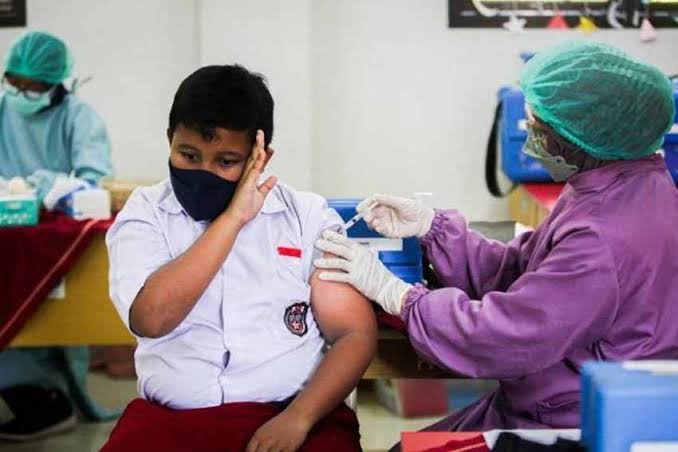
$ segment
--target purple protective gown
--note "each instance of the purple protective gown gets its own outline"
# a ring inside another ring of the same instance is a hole
[[[470,407],[431,427],[437,430],[487,430],[495,428],[573,428],[579,426],[580,367],[587,360],[678,359],[678,192],[659,155],[640,160],[621,162],[572,176],[550,215],[536,231],[519,236],[507,245],[487,239],[467,228],[464,218],[455,211],[437,211],[432,229],[423,240],[423,247],[443,288],[432,291],[417,285],[407,296],[402,314],[412,343],[421,355],[463,377],[499,379],[501,388]]]

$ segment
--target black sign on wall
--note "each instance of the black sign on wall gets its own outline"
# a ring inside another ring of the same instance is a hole
[[[513,1],[498,0],[448,0],[449,24],[450,28],[500,28],[513,15],[525,19],[527,28],[545,28],[556,14],[561,16],[569,27],[577,27],[581,16],[589,17],[599,28],[638,28],[645,17],[649,17],[653,26],[659,28],[678,27],[678,0],[650,0],[649,7],[641,0],[520,0]]]
[[[0,27],[26,27],[26,0],[0,0]]]

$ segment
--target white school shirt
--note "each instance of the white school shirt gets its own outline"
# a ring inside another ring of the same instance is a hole
[[[338,227],[343,221],[319,195],[296,191],[280,183],[269,194],[260,213],[241,230],[228,257],[189,315],[170,333],[158,339],[137,337],[138,346],[135,357],[139,393],[143,398],[174,409],[186,409],[210,407],[233,402],[269,402],[286,400],[301,390],[320,361],[325,344],[310,308],[310,280],[315,242],[325,229]],[[110,262],[110,295],[123,322],[129,327],[129,310],[136,296],[152,273],[187,250],[207,228],[208,223],[195,221],[184,211],[167,180],[154,186],[135,189],[106,236]]]

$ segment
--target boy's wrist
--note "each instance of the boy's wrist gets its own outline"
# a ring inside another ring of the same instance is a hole
[[[230,210],[226,209],[217,219],[218,222],[224,226],[234,231],[235,232],[239,232],[246,223],[246,222],[241,219]]]
[[[284,411],[289,417],[300,424],[304,429],[308,431],[314,426],[317,421],[311,413],[307,410],[302,407],[298,406],[294,401]]]

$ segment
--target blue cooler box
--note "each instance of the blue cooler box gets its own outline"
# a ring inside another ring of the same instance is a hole
[[[676,116],[674,119],[674,124],[670,132],[666,135],[663,148],[664,150],[666,164],[675,181],[678,182],[678,81],[674,81],[674,98],[676,105]]]
[[[581,420],[582,440],[590,452],[648,451],[662,443],[673,448],[655,450],[678,450],[678,361],[648,361],[623,364],[619,363],[587,363],[582,368],[582,416]]]
[[[536,160],[524,154],[522,148],[527,138],[526,119],[523,94],[518,88],[508,87],[502,87],[498,93],[499,100],[502,104],[502,111],[499,126],[499,134],[498,141],[500,145],[500,151],[502,170],[508,178],[517,183],[527,183],[552,182],[550,176]],[[674,81],[674,98],[677,112],[672,130],[666,136],[663,148],[667,166],[674,180],[678,183],[678,81]]]
[[[348,230],[348,237],[366,246],[370,246],[379,251],[379,258],[396,276],[409,283],[414,284],[423,280],[422,253],[419,240],[415,238],[403,239],[388,239],[369,229],[365,222],[361,220]],[[361,200],[355,199],[329,199],[328,203],[330,207],[336,210],[345,222],[356,215],[356,208]]]
[[[552,182],[552,179],[540,163],[531,157],[523,153],[522,149],[527,137],[525,106],[524,96],[518,88],[503,87],[498,94],[499,100],[502,104],[502,111],[499,126],[500,157],[502,170],[509,179],[517,183],[534,182]]]

